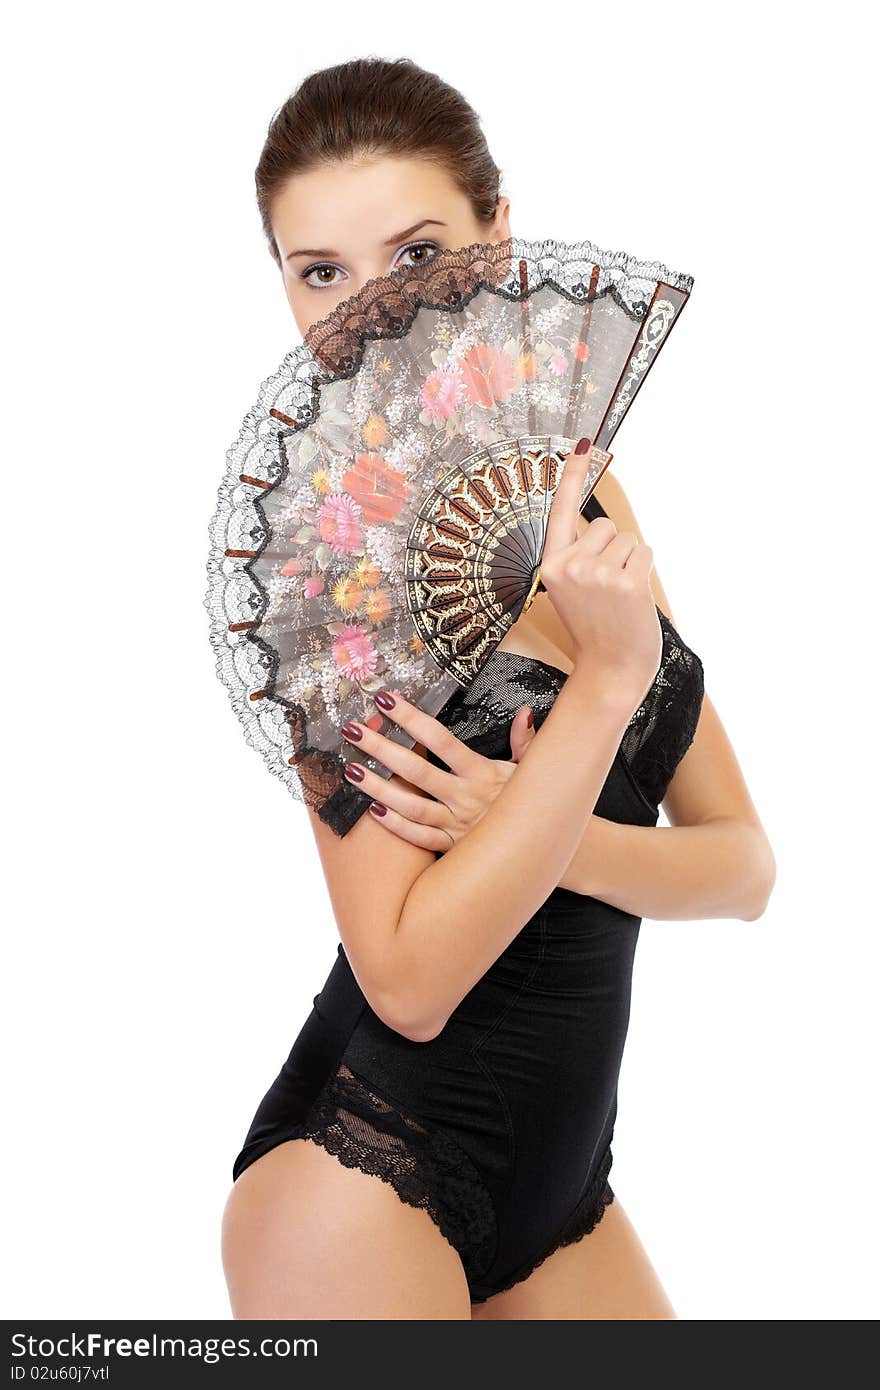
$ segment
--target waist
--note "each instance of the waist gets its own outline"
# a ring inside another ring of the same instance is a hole
[[[461,1024],[467,1031],[494,1026],[515,1006],[555,1009],[554,998],[564,1002],[564,1009],[576,1000],[579,1013],[590,1014],[594,1004],[618,1006],[628,1011],[634,959],[641,919],[600,900],[557,887],[455,1007],[447,1023],[447,1038]],[[337,949],[338,959],[325,990],[314,1000],[323,1009],[328,986],[332,986],[330,1000],[343,999],[350,1017],[356,996],[372,1012],[356,981],[341,941]],[[342,978],[334,982],[334,975],[341,972]],[[408,1044],[417,1049],[425,1044]]]

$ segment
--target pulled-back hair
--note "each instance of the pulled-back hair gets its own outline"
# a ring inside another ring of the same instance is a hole
[[[263,230],[277,263],[281,263],[270,220],[274,197],[292,176],[332,162],[363,157],[418,157],[434,162],[445,170],[470,201],[476,218],[488,222],[494,217],[499,196],[500,172],[489,152],[476,112],[456,89],[407,58],[388,60],[369,56],[310,73],[274,115],[255,172],[257,199]]]

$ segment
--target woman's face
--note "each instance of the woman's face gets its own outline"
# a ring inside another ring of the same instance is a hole
[[[419,264],[431,259],[439,250],[500,241],[510,236],[508,198],[500,198],[492,223],[477,219],[468,198],[458,189],[446,171],[425,160],[388,157],[326,165],[292,177],[274,200],[271,222],[280,258],[286,295],[301,335],[370,280],[408,263]]]

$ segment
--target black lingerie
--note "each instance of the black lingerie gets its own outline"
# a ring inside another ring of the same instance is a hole
[[[346,1164],[389,1182],[403,1201],[425,1210],[460,1255],[473,1303],[478,1303],[524,1279],[555,1250],[591,1232],[614,1196],[609,1180],[619,1072],[629,1021],[632,968],[641,919],[595,898],[557,887],[451,1015],[440,1035],[416,1044],[386,1026],[373,1012],[354,978],[343,946],[283,1067],[261,1101],[233,1167],[233,1178],[277,1144],[301,1136],[318,1143]],[[655,682],[630,721],[595,807],[595,815],[621,823],[654,827],[669,782],[695,735],[703,696],[703,665],[658,608],[664,650]],[[567,678],[564,671],[540,660],[496,649],[469,688],[456,691],[436,717],[471,747],[491,758],[509,758],[511,721],[522,704],[533,705],[538,729]],[[352,823],[352,799],[338,806],[340,833]],[[587,517],[606,514],[593,496],[585,508]],[[428,749],[427,757],[441,768],[447,766]],[[360,815],[371,799],[361,794]]]

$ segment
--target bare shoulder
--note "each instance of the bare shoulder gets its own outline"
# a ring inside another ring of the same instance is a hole
[[[656,560],[660,547],[652,540],[647,542],[641,531],[630,500],[616,475],[607,468],[596,485],[594,494],[603,509],[614,523],[618,531],[626,530],[635,534],[641,544],[650,544],[655,556],[655,564],[650,577],[651,586],[656,604],[674,625],[675,620],[670,608],[669,602],[657,573]]]

